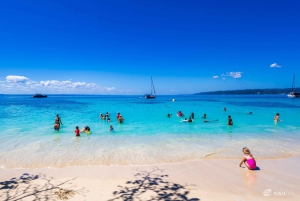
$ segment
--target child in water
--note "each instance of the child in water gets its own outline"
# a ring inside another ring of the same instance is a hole
[[[76,133],[76,137],[79,137],[80,135],[80,131],[78,127],[79,126],[76,126],[75,133]]]
[[[245,155],[243,156],[242,160],[239,165],[241,167],[244,162],[246,166],[246,167],[251,170],[254,170],[256,167],[256,162],[254,158],[250,152],[250,150],[246,147],[244,147],[243,150],[242,150]]]
[[[111,124],[109,130],[110,132],[114,131],[113,126]]]

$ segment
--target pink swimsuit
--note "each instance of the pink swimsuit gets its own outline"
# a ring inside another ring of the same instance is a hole
[[[252,168],[252,170],[256,168],[256,163],[254,159],[252,158],[249,159],[246,160],[248,161],[246,161],[250,168],[251,170]],[[252,155],[245,155],[247,156],[251,156],[252,157]]]

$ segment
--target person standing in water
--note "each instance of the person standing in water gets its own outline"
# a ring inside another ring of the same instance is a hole
[[[63,126],[63,124],[60,117],[59,118],[59,114],[57,114],[55,120],[55,124],[60,124],[58,125],[62,124]]]
[[[76,126],[75,133],[76,133],[76,137],[80,137],[80,131],[78,127],[79,126]]]
[[[114,129],[112,125],[111,124],[109,130],[110,132],[114,131]]]
[[[228,117],[228,125],[231,125],[229,126],[233,125],[233,121],[230,115]]]
[[[190,116],[191,119],[194,119],[194,113],[192,112]]]
[[[279,122],[279,115],[281,114],[277,113],[274,118],[274,122],[277,122],[275,123]]]

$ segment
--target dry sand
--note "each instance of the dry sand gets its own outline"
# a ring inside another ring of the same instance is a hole
[[[172,164],[149,166],[93,166],[56,168],[34,169],[0,169],[0,200],[56,200],[63,199],[83,201],[97,201],[112,200],[117,201],[121,200],[144,201],[168,200],[211,201],[220,200],[224,201],[228,200],[232,201],[285,200],[300,200],[300,157],[295,157],[286,159],[264,160],[258,161],[259,170],[252,171],[238,167],[239,160],[209,160],[193,161],[177,164]]]

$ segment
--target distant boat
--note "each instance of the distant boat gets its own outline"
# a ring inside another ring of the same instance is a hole
[[[291,91],[287,96],[290,98],[296,98],[300,97],[300,92],[296,92],[294,91],[295,89],[295,74],[294,74],[292,86],[292,90]]]
[[[37,94],[36,94],[31,97],[33,98],[47,98],[47,95]]]
[[[145,99],[152,99],[156,98],[156,95],[154,86],[152,78],[152,75],[151,77],[151,93],[150,94],[146,94],[145,97]]]

